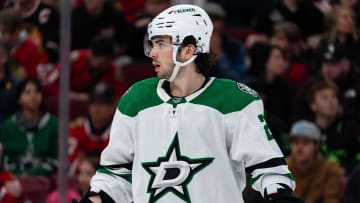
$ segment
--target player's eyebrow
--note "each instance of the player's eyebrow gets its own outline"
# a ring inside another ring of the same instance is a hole
[[[165,42],[165,40],[163,39],[158,39],[154,40],[154,43],[156,44],[161,42]]]

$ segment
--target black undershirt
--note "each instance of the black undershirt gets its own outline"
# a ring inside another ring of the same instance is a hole
[[[171,93],[170,87],[170,83],[169,81],[165,81],[162,85],[161,87],[164,89],[169,96],[174,97]],[[209,80],[209,77],[206,77],[204,82],[203,83],[200,88],[193,92],[193,93],[201,89],[206,85]]]

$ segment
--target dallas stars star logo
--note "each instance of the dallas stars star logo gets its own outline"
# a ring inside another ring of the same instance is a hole
[[[144,168],[151,176],[147,191],[150,195],[149,203],[153,203],[169,192],[171,192],[186,202],[191,202],[188,191],[187,186],[190,182],[195,174],[207,166],[212,162],[214,158],[201,158],[191,159],[185,156],[181,155],[179,143],[178,139],[178,135],[176,134],[171,144],[170,145],[166,154],[164,157],[159,157],[156,162],[141,163]]]

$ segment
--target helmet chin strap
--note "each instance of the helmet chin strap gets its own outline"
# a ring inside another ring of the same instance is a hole
[[[172,82],[174,81],[181,67],[183,67],[189,64],[195,60],[197,56],[198,55],[193,55],[191,58],[184,62],[181,62],[183,63],[177,61],[176,58],[179,47],[180,46],[174,45],[173,46],[173,53],[172,55],[174,63],[175,64],[171,75],[169,79],[167,79],[167,81]]]

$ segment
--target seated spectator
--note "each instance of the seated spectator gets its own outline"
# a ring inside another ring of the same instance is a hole
[[[292,82],[296,87],[300,87],[305,81],[308,78],[309,72],[307,65],[307,57],[304,43],[301,37],[300,31],[298,26],[294,23],[287,21],[275,23],[272,36],[270,38],[270,44],[275,45],[280,47],[284,50],[289,61],[289,64],[285,73],[284,74],[285,78]]]
[[[5,44],[11,51],[11,57],[22,65],[24,69],[24,74],[19,77],[20,80],[26,77],[30,77],[37,78],[39,74],[37,68],[39,64],[47,63],[47,55],[41,51],[41,47],[38,47],[34,42],[29,36],[24,27],[22,18],[19,12],[12,8],[8,8],[0,11],[0,32],[2,36],[2,39]]]
[[[144,47],[143,40],[147,31],[147,26],[155,16],[165,9],[171,6],[170,1],[171,0],[144,0],[145,2],[145,7],[142,12],[138,12],[134,21],[133,24],[134,29],[132,34],[134,41],[133,39],[132,44],[129,48],[129,55],[134,58],[135,61],[143,60],[143,61],[148,59],[149,58],[145,56],[143,49],[144,51]],[[122,0],[123,5],[133,4],[133,2],[126,1]],[[126,9],[124,12],[127,13]]]
[[[87,102],[88,98],[88,93],[97,83],[102,82],[110,83],[115,89],[116,96],[119,97],[127,90],[127,88],[120,72],[116,67],[113,61],[114,51],[114,46],[113,42],[110,38],[98,37],[93,40],[89,49],[76,50],[71,53],[70,58],[70,99]],[[57,96],[59,92],[59,80],[60,64],[58,63],[43,79],[42,83],[47,85],[45,88],[46,95]]]
[[[336,44],[331,43],[329,44],[325,44],[320,47],[319,48],[317,56],[321,61],[320,69],[318,70],[316,74],[309,78],[299,90],[296,97],[295,104],[295,119],[310,113],[303,107],[306,107],[306,95],[309,90],[309,88],[315,81],[322,80],[329,80],[335,83],[338,89],[338,97],[340,105],[343,110],[344,116],[351,118],[351,119],[360,121],[360,76],[360,72],[356,66],[352,62],[349,58],[343,46]]]
[[[40,83],[34,79],[25,79],[18,84],[16,95],[16,99],[19,106],[18,111],[4,121],[0,134],[0,140],[4,147],[3,158],[4,156],[4,166],[6,170],[9,170],[18,176],[43,176],[48,177],[54,174],[56,169],[58,122],[56,118],[48,113],[42,110],[42,106],[44,99],[41,90]]]
[[[356,26],[356,14],[352,7],[345,5],[340,5],[334,7],[330,13],[326,16],[327,24],[326,28],[321,45],[325,45],[330,44],[340,45],[344,47],[350,60],[358,66],[360,65],[359,55],[360,53],[360,37],[359,32]]]
[[[324,141],[321,147],[323,154],[333,161],[341,165],[347,172],[351,171],[356,163],[356,158],[360,152],[359,144],[360,130],[358,122],[352,120],[345,117],[341,114],[339,103],[337,96],[337,89],[335,84],[330,81],[324,80],[320,80],[313,83],[309,90],[308,95],[307,93],[308,104],[313,116],[309,117],[319,128],[324,137]]]
[[[300,198],[307,202],[340,203],[343,190],[342,186],[343,170],[338,165],[323,157],[320,152],[321,140],[322,139],[320,131],[314,123],[304,120],[293,123],[290,133],[291,145],[291,153],[287,160],[288,166],[296,180],[296,187],[293,195]]]
[[[116,107],[116,103],[117,99],[115,95],[115,91],[111,85],[104,83],[98,83],[92,90],[90,94],[89,101],[88,113],[87,117],[81,117],[72,122],[69,132],[69,160],[71,164],[70,173],[72,176],[76,172],[82,159],[86,156],[90,156],[95,157],[99,160],[101,152],[107,146],[109,139],[109,133],[113,115]]]
[[[260,93],[263,99],[266,115],[266,119],[270,126],[272,126],[272,130],[276,140],[280,143],[280,134],[289,132],[290,124],[290,118],[292,107],[292,101],[294,94],[294,88],[291,83],[286,80],[283,76],[288,64],[285,54],[286,54],[280,47],[267,45],[268,44],[257,43],[249,50],[250,66],[248,74],[244,79],[243,82]]]
[[[144,10],[146,10],[146,5],[147,0],[138,0],[134,1],[122,0],[115,0],[115,6],[117,9],[122,11],[128,22],[132,24],[135,22],[138,15],[140,13]],[[84,1],[82,0],[76,0],[79,1]],[[153,0],[149,0],[152,1],[154,1]],[[158,0],[155,0],[156,1]]]
[[[262,7],[258,7],[262,9],[255,16],[253,26],[255,31],[265,33],[269,36],[272,36],[273,26],[277,23],[285,21],[289,21],[294,23],[300,28],[301,32],[301,38],[306,41],[310,38],[319,35],[323,32],[323,26],[324,24],[323,15],[320,10],[313,5],[311,1],[297,0],[280,0],[275,2],[272,6],[265,9]]]
[[[213,23],[214,28],[211,37],[210,50],[215,56],[215,74],[217,77],[226,78],[232,79],[238,81],[245,75],[245,47],[242,42],[232,37],[225,33],[225,22],[226,15],[225,11],[221,5],[213,2],[208,2],[203,4],[203,8],[209,15]]]
[[[45,3],[40,0],[22,0],[16,2],[15,7],[20,12],[26,28],[33,39],[41,46],[45,49],[49,56],[49,61],[54,63],[58,61],[59,36],[59,32],[60,22],[59,14],[55,8]]]
[[[91,177],[95,174],[96,171],[99,167],[99,162],[95,160],[90,157],[88,157],[86,158],[80,162],[79,166],[79,170],[76,176],[79,188],[78,189],[81,196],[84,196],[88,190],[89,190]]]
[[[6,48],[4,44],[0,43],[0,129],[4,119],[8,117],[13,113],[15,112],[16,108],[15,92],[18,81],[12,76],[10,68],[9,59],[9,53]]]
[[[117,55],[124,53],[127,51],[129,45],[131,34],[130,36],[131,27],[126,20],[124,16],[121,12],[114,8],[109,1],[99,0],[84,0],[83,4],[72,11],[72,17],[71,22],[72,30],[72,39],[77,39],[72,41],[72,50],[83,49],[88,49],[91,42],[95,37],[109,37],[115,39],[116,44],[119,48],[119,53],[114,53]]]
[[[12,173],[8,171],[3,168],[3,166],[1,163],[0,170],[0,191],[1,189],[0,203],[25,203],[25,200],[20,182],[16,179]],[[0,146],[0,160],[2,164],[2,153],[3,149],[2,144],[1,143]]]

